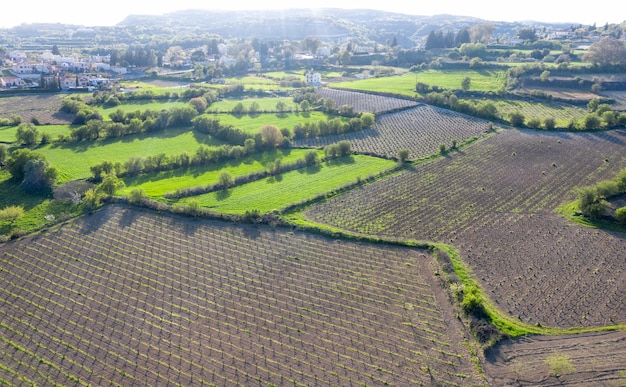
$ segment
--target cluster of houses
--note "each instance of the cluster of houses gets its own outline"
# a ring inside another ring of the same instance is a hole
[[[0,58],[2,73],[0,77],[0,89],[49,88],[67,91],[74,89],[85,89],[92,90],[106,88],[113,79],[124,75],[128,72],[128,68],[110,65],[110,56],[95,56],[81,57],[56,55],[48,51],[34,58],[21,51],[13,51],[7,53],[4,58]]]

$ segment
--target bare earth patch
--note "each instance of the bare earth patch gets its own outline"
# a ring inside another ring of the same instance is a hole
[[[32,122],[34,117],[41,125],[51,124],[55,125],[68,124],[72,122],[73,116],[59,111],[61,105],[61,101],[67,94],[52,93],[52,94],[23,95],[15,96],[8,96],[0,98],[0,118],[8,118],[14,115],[22,117],[22,122]]]
[[[496,386],[622,386],[626,385],[626,332],[621,331],[559,336],[534,336],[505,341],[499,344],[490,352],[484,365],[490,384]]]

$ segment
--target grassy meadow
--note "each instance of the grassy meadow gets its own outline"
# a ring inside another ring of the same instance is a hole
[[[295,125],[307,122],[313,122],[324,121],[330,118],[335,118],[322,112],[314,111],[312,112],[288,113],[279,113],[257,114],[252,115],[248,114],[235,115],[229,114],[216,114],[212,117],[218,119],[222,124],[229,124],[241,129],[248,133],[256,134],[261,127],[268,124],[277,126],[279,128],[285,128],[292,129]]]
[[[185,169],[166,171],[148,175],[140,175],[124,179],[126,187],[117,193],[121,195],[127,195],[134,189],[142,189],[148,197],[160,197],[166,193],[189,187],[203,186],[217,183],[222,172],[228,172],[233,178],[265,170],[269,164],[279,158],[283,164],[292,163],[301,158],[310,150],[298,149],[291,149],[282,150],[278,149],[252,155],[240,160],[234,160],[226,161],[207,166],[195,166]],[[324,153],[318,150],[320,159]]]
[[[296,105],[291,97],[274,97],[270,98],[256,98],[234,99],[225,99],[214,103],[209,106],[206,111],[209,112],[231,112],[240,102],[246,111],[249,109],[252,104],[256,102],[259,106],[259,111],[277,111],[276,106],[278,102],[283,102],[285,105],[284,111],[288,111],[296,109]]]
[[[51,144],[35,149],[45,156],[52,166],[58,169],[61,180],[66,181],[91,177],[90,166],[94,165],[106,160],[122,163],[132,157],[142,157],[164,153],[169,156],[186,152],[193,154],[201,145],[212,146],[218,146],[224,143],[207,135],[198,133],[188,128],[173,128],[166,131],[157,133],[148,133],[91,141],[83,141],[78,143],[60,144]]]
[[[293,204],[311,199],[361,179],[396,166],[396,162],[368,156],[356,155],[337,159],[315,166],[287,172],[277,176],[273,176],[229,189],[181,199],[179,204],[187,204],[191,201],[195,201],[202,207],[211,209],[218,212],[233,214],[243,214],[249,210],[255,209],[263,213],[267,213],[277,209],[279,210]]]
[[[72,125],[44,125],[40,126],[36,126],[40,134],[46,134],[50,135],[52,141],[56,140],[60,135],[68,136],[71,132]],[[16,140],[17,126],[10,127],[0,127],[0,143],[14,143]]]
[[[333,83],[329,87],[333,87],[357,90],[389,93],[413,97],[416,95],[415,90],[415,86],[417,82],[446,89],[461,89],[461,84],[464,78],[469,77],[471,81],[470,91],[498,91],[506,85],[506,72],[501,70],[434,70],[430,69],[424,71],[407,73],[399,76],[395,76],[375,78],[344,82]]]

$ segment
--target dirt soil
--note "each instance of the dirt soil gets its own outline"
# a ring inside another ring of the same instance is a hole
[[[497,345],[487,356],[484,368],[489,380],[489,385],[497,386],[626,386],[626,332],[622,331],[605,332],[558,336],[533,336],[504,341]],[[560,359],[560,363],[551,363],[551,359]]]

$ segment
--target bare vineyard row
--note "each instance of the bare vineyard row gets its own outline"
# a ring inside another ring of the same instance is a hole
[[[462,348],[449,339],[449,322],[444,318],[428,282],[420,280],[420,260],[425,258],[412,250],[339,242],[297,234],[236,227],[198,225],[190,222],[180,231],[149,216],[122,209],[114,209],[29,239],[22,247],[3,248],[1,268],[10,276],[0,295],[12,308],[4,311],[1,337],[5,338],[0,376],[13,382],[24,376],[39,384],[50,384],[50,380],[63,384],[71,380],[94,384],[146,382],[156,384],[178,383],[187,384],[347,384],[358,381],[376,384],[427,384],[431,377],[447,384],[461,384],[466,377],[474,377]],[[52,367],[68,374],[50,373]]]
[[[439,152],[441,143],[449,150],[455,141],[459,144],[470,138],[484,135],[490,128],[489,122],[442,109],[426,105],[422,105],[400,112],[382,115],[378,117],[373,128],[347,134],[299,140],[295,141],[297,146],[323,147],[338,141],[346,140],[350,142],[353,149],[359,152],[390,158],[396,158],[400,149],[408,149],[413,159],[425,157]]]
[[[563,327],[604,325],[618,322],[623,311],[617,295],[624,292],[623,263],[615,260],[626,255],[623,235],[589,230],[573,225],[553,212],[565,200],[574,200],[574,188],[610,178],[625,165],[624,150],[626,131],[597,133],[547,133],[531,131],[508,130],[494,135],[465,149],[463,153],[424,164],[380,182],[363,187],[308,210],[305,215],[314,220],[357,232],[409,239],[440,241],[461,247],[461,253],[493,298],[500,301],[499,307],[504,311],[527,322]]]
[[[371,94],[328,88],[320,88],[316,90],[319,98],[329,98],[335,101],[335,109],[345,105],[352,106],[356,112],[366,112],[380,114],[400,109],[417,106],[419,103],[414,101],[391,97],[382,96]]]

